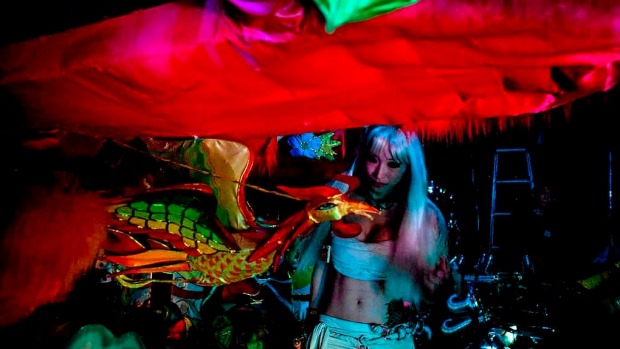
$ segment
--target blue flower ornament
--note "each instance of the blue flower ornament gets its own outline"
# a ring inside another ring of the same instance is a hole
[[[293,157],[304,157],[312,159],[319,159],[324,157],[329,160],[334,160],[334,155],[336,154],[332,148],[341,144],[340,141],[332,139],[334,132],[330,132],[317,135],[313,133],[306,133],[295,135],[288,137],[287,143],[291,146],[290,153]]]

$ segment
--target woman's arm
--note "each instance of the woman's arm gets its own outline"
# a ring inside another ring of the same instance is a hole
[[[326,281],[328,268],[329,266],[327,262],[322,258],[316,262],[313,272],[311,282],[310,301],[309,308],[319,308],[321,304],[321,300],[324,292]]]
[[[422,285],[426,296],[430,297],[441,284],[448,280],[450,273],[450,269],[447,262],[448,254],[448,249],[447,245],[448,233],[447,225],[444,217],[441,211],[432,200],[428,199],[427,204],[427,216],[431,223],[427,225],[434,230],[432,233],[435,239],[433,246],[435,250],[433,254],[438,256],[437,260],[435,265],[429,266],[430,268],[425,271],[422,280]]]
[[[315,263],[312,275],[311,282],[310,297],[309,306],[306,313],[305,319],[303,319],[302,330],[303,334],[301,336],[303,342],[308,338],[309,334],[319,322],[319,308],[321,305],[325,287],[329,265],[321,258]]]

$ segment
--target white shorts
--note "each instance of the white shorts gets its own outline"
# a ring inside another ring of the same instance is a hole
[[[306,349],[374,349],[378,348],[401,349],[415,349],[414,337],[415,324],[411,323],[400,324],[390,328],[380,325],[361,323],[340,319],[326,315],[320,315],[320,321],[315,327],[306,344]]]

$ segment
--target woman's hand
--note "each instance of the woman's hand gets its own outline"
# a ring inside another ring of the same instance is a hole
[[[445,255],[439,258],[437,263],[433,269],[429,270],[424,274],[423,280],[423,284],[425,291],[432,292],[449,277],[449,270]]]

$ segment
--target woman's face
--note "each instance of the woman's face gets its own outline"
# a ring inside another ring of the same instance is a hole
[[[392,157],[389,146],[386,146],[376,152],[371,152],[366,160],[365,166],[369,182],[369,189],[371,196],[375,199],[379,199],[383,198],[390,193],[403,177],[407,167],[402,163]]]

